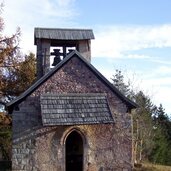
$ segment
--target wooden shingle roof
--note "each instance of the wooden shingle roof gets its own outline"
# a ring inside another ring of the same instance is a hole
[[[94,35],[92,30],[90,29],[66,29],[62,28],[64,29],[57,28],[59,29],[55,28],[35,28],[34,33],[35,40],[38,39],[46,39],[63,40],[83,40],[88,39],[86,40],[94,39]]]
[[[75,93],[77,94],[46,94],[42,95],[40,99],[41,107],[42,121],[44,126],[66,125],[73,125],[88,124],[109,123],[113,123],[114,121],[111,113],[109,108],[107,100],[104,94],[81,94]]]

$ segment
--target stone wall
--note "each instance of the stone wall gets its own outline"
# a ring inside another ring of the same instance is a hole
[[[84,63],[74,56],[57,72],[21,103],[19,105],[19,110],[13,112],[13,153],[12,157],[13,163],[13,170],[18,171],[65,171],[65,137],[73,130],[78,130],[84,137],[84,171],[88,170],[88,163],[90,163],[99,171],[131,171],[131,149],[132,145],[131,136],[131,123],[130,114],[126,113],[127,109],[126,105],[91,71],[87,67]],[[115,122],[114,124],[107,124],[67,126],[43,127],[41,120],[41,115],[39,99],[42,93],[106,93],[111,111]]]
[[[91,62],[91,40],[80,40],[78,44],[78,50],[83,57],[89,62]]]

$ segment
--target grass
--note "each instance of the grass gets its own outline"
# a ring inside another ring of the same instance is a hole
[[[158,165],[149,163],[144,163],[143,162],[142,167],[136,168],[132,171],[171,171],[171,166]]]

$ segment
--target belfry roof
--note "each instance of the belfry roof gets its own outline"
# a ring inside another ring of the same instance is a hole
[[[59,29],[58,27],[58,29],[54,28],[35,28],[34,32],[34,36],[35,40],[38,39],[46,39],[63,40],[87,40],[94,39],[94,35],[92,30],[90,29],[67,29],[63,28]],[[36,45],[36,40],[35,43]]]

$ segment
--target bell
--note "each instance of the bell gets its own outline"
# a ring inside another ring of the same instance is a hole
[[[55,66],[61,61],[60,56],[56,56],[55,55],[54,60],[52,64],[52,66]]]
[[[56,66],[61,60],[60,56],[61,52],[60,54],[60,49],[56,49],[52,50],[55,51],[50,54],[55,56],[54,59],[52,66]]]

